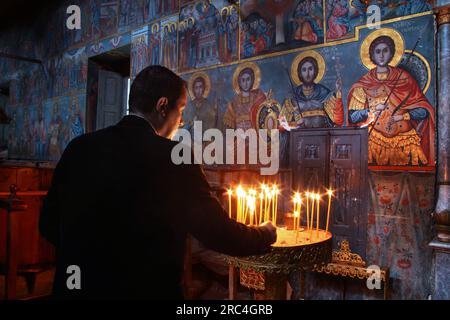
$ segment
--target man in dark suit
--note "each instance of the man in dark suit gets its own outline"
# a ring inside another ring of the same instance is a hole
[[[183,299],[182,288],[183,261],[187,234],[191,234],[211,249],[231,255],[246,255],[264,253],[276,239],[276,230],[270,223],[257,227],[248,227],[230,219],[216,198],[211,195],[210,188],[199,165],[175,165],[171,160],[171,150],[177,144],[170,140],[179,126],[186,101],[186,83],[170,70],[160,66],[151,66],[146,68],[137,76],[132,85],[129,100],[131,115],[125,116],[118,124],[93,133],[86,134],[71,141],[64,152],[55,170],[51,188],[44,202],[40,219],[41,234],[56,246],[56,271],[53,295],[58,298],[126,298]],[[81,289],[68,289],[70,265],[79,266]]]

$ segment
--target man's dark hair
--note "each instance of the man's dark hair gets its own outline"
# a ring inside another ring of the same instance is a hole
[[[375,51],[376,46],[382,43],[386,44],[390,50],[391,54],[390,60],[387,62],[390,63],[394,56],[396,50],[394,40],[388,36],[379,36],[370,44],[369,51],[370,59],[376,66],[376,63],[373,57],[374,49]]]
[[[147,114],[152,112],[155,108],[158,100],[162,97],[167,97],[169,103],[168,107],[171,108],[176,105],[177,100],[179,99],[186,85],[186,82],[168,68],[157,65],[153,65],[145,68],[136,76],[131,86],[129,98],[129,106],[131,112],[139,112]]]
[[[306,57],[302,59],[298,65],[297,69],[297,73],[299,78],[302,82],[305,82],[302,76],[301,71],[302,66],[307,62],[309,62],[312,64],[314,68],[314,72],[313,81],[315,80],[318,74],[319,69],[318,64],[316,59],[312,57]]]

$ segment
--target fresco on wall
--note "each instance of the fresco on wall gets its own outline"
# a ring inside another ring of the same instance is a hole
[[[119,17],[118,28],[119,32],[127,31],[134,27],[140,26],[150,19],[151,20],[156,18],[154,8],[157,1],[151,0],[120,0],[119,9]]]
[[[386,20],[407,15],[410,15],[431,10],[430,1],[422,0],[405,1],[401,0],[382,1],[374,0],[326,0],[325,14],[327,25],[326,39],[329,41],[346,38],[354,36],[356,27],[365,24],[368,18],[367,13],[369,6],[374,5],[379,6],[380,10],[381,19]]]
[[[137,74],[144,68],[148,65],[149,61],[149,57],[148,50],[149,52],[148,41],[148,26],[145,26],[133,32],[131,38],[131,71],[130,78],[134,79]]]
[[[72,139],[84,133],[84,117],[86,110],[85,106],[86,94],[79,94],[72,96],[67,96],[53,99],[47,101],[45,106],[46,110],[46,117],[45,121],[47,130],[46,135],[45,148],[46,156],[51,159],[58,159],[66,146]]]
[[[162,18],[160,26],[161,38],[160,63],[170,69],[176,72],[177,66],[177,41],[178,15],[174,15],[163,19]]]
[[[129,44],[131,43],[131,35],[129,34],[124,34],[122,35],[115,36],[103,40],[88,46],[87,47],[87,54],[89,57],[101,54],[115,49]]]
[[[158,65],[160,64],[161,52],[161,35],[160,30],[161,32],[160,23],[158,22],[154,22],[156,23],[151,24],[150,28],[149,43],[149,56],[150,54],[149,60],[151,65]]]
[[[241,41],[241,58],[246,58],[266,53],[317,44],[323,43],[324,38],[323,17],[323,0],[299,0],[295,1],[291,0],[276,1],[270,0],[261,1],[253,0],[246,0],[241,2],[241,28],[240,33]]]
[[[342,99],[342,80],[340,74],[337,78],[335,85],[335,92],[320,83],[326,71],[326,67],[324,59],[322,55],[316,51],[312,50],[303,52],[296,56],[292,63],[290,74],[293,93],[291,97],[285,100],[282,115],[291,127],[308,128],[320,128],[342,126],[344,122],[344,113]]]
[[[435,161],[434,143],[435,129],[435,110],[424,94],[426,83],[420,88],[420,74],[411,74],[404,68],[396,66],[401,62],[405,52],[403,36],[393,28],[383,28],[368,34],[361,44],[360,55],[362,63],[369,71],[353,84],[348,93],[349,124],[369,128],[369,164],[379,166],[433,166]],[[421,61],[418,50],[416,55],[406,52],[405,64],[407,68],[412,58],[423,63],[421,73],[427,74],[427,60]]]
[[[221,128],[218,121],[219,114],[216,92],[211,93],[211,80],[208,74],[204,72],[200,72],[192,74],[188,81],[188,88],[189,98],[187,107],[183,115],[184,128],[191,131],[193,135],[193,121],[202,121],[202,127],[203,131],[213,128]]]
[[[17,159],[38,160],[58,160],[67,144],[72,139],[84,133],[84,124],[85,104],[86,94],[78,94],[71,96],[66,96],[50,99],[36,105],[30,105],[26,106],[22,105],[7,108],[7,111],[12,120],[8,133],[9,157]]]
[[[99,20],[100,24],[99,26],[100,30],[100,37],[104,37],[117,32],[118,22],[118,0],[100,0],[99,9],[100,7],[100,16]]]
[[[229,62],[238,59],[238,29],[239,23],[238,8],[225,1],[215,1],[212,3],[206,0],[201,0],[189,4],[181,8],[179,19],[179,71]]]

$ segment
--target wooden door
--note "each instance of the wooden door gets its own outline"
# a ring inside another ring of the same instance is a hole
[[[124,113],[123,106],[123,97],[124,93],[123,84],[123,77],[119,73],[103,70],[99,70],[99,83],[98,96],[96,120],[96,130],[97,130],[116,124],[122,117]]]

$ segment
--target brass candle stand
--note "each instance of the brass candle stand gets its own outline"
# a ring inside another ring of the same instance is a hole
[[[320,229],[308,230],[304,229],[298,230],[288,230],[279,228],[277,231],[277,242],[273,244],[269,252],[265,254],[245,257],[235,257],[227,256],[227,262],[229,263],[231,272],[230,277],[233,278],[237,267],[240,271],[240,284],[248,288],[258,290],[263,293],[263,299],[272,300],[272,299],[279,300],[286,298],[288,277],[293,272],[312,270],[331,262],[332,254],[332,237],[331,233]],[[230,292],[230,299],[234,295]]]

